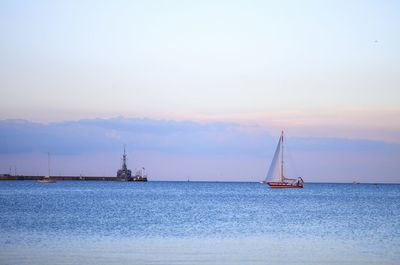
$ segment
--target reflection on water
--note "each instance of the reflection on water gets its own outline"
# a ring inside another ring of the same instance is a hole
[[[143,183],[77,182],[61,181],[51,185],[43,185],[28,181],[2,181],[0,185],[0,264],[283,264],[398,264],[400,259],[400,203],[400,185],[374,185],[308,184],[304,189],[272,190],[258,183],[197,183],[155,182]]]

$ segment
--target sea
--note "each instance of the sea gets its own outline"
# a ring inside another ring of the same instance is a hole
[[[378,184],[318,184],[306,183],[304,189],[271,189],[259,183],[211,182],[140,182],[62,181],[52,184],[43,184],[33,181],[0,181],[0,265],[111,264],[157,264],[161,265],[206,264],[224,265],[291,264],[301,265],[324,264],[400,264],[400,185]]]

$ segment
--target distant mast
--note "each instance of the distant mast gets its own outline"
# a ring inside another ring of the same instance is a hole
[[[283,144],[284,138],[284,131],[282,131],[281,134],[281,172],[280,177],[282,182],[284,179],[284,172],[283,174],[284,167],[283,152],[283,146],[284,142]]]
[[[48,151],[48,176],[46,177],[50,178],[50,154]]]
[[[48,170],[47,175],[44,176],[44,177],[37,180],[40,183],[54,183],[57,181],[53,178],[50,178],[50,172],[51,174],[50,170],[51,166],[50,161],[50,154],[51,153],[47,152],[48,160]]]

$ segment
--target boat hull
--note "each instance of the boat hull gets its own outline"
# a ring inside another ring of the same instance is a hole
[[[147,182],[147,177],[135,176],[137,177],[133,177],[130,181],[141,182]]]
[[[268,186],[272,188],[303,188],[303,183],[294,183],[278,182],[267,182]]]
[[[37,181],[40,183],[54,183],[57,181],[54,179],[45,178],[43,179],[38,179]]]

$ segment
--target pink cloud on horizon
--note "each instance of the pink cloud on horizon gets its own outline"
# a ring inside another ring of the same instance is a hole
[[[190,114],[171,116],[177,119],[189,119],[202,122],[219,121],[229,121],[249,125],[256,125],[264,128],[272,133],[279,134],[281,130],[285,130],[293,136],[332,137],[359,139],[378,140],[396,143],[400,143],[400,109],[391,108],[385,109],[351,108],[344,108],[339,110],[328,109],[316,110],[305,110],[269,111],[247,112],[224,114]]]

